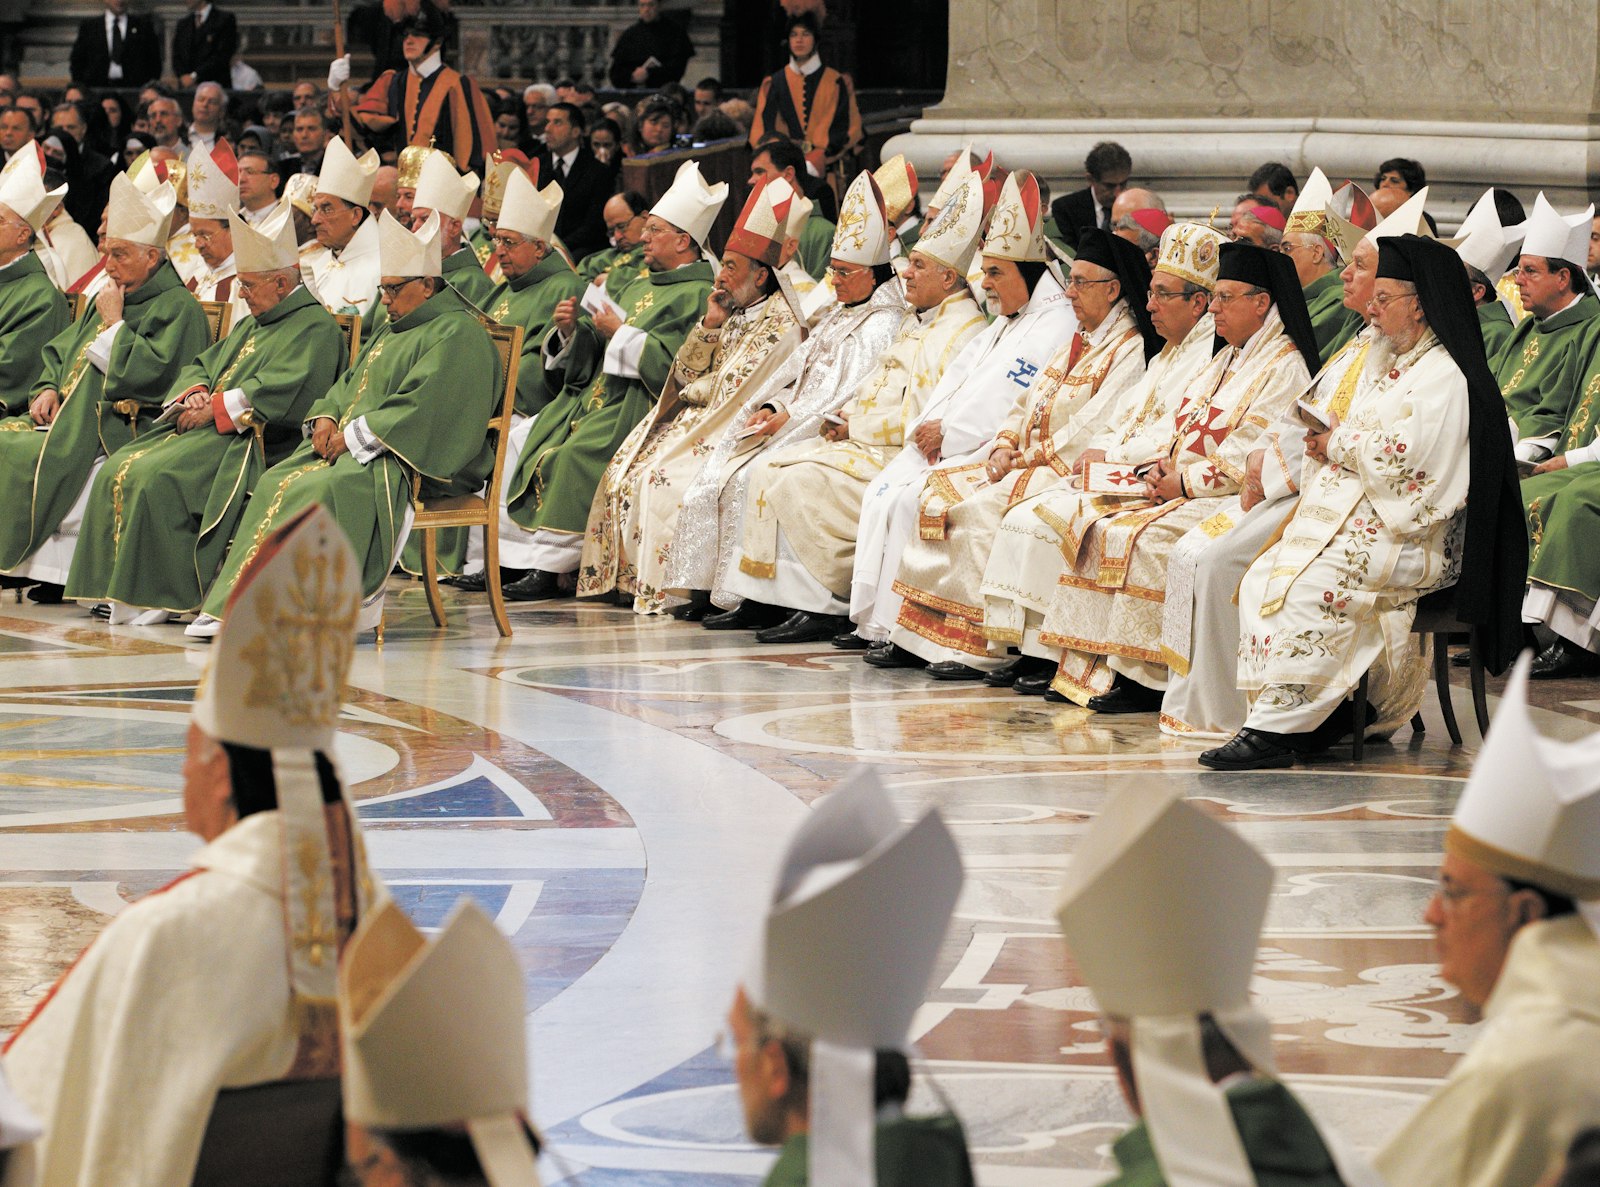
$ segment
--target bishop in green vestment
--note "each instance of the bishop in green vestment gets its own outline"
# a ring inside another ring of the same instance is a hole
[[[180,373],[172,388],[166,421],[113,454],[95,479],[65,593],[68,598],[113,602],[113,622],[124,606],[160,612],[148,621],[197,610],[218,572],[250,494],[263,471],[286,457],[299,439],[307,411],[342,371],[348,355],[344,331],[301,283],[296,270],[240,273],[243,296],[254,311]]]
[[[1225,1097],[1258,1187],[1340,1187],[1343,1182],[1314,1123],[1294,1096],[1280,1083],[1270,1078],[1243,1079],[1226,1089]],[[1157,1161],[1148,1130],[1142,1120],[1112,1144],[1120,1173],[1106,1182],[1106,1187],[1165,1187],[1167,1181]]]
[[[425,497],[477,492],[493,464],[486,429],[496,402],[498,362],[484,326],[456,292],[442,283],[437,219],[431,217],[417,234],[407,230],[385,212],[379,219],[383,277],[379,292],[390,317],[363,349],[355,363],[304,416],[307,438],[284,461],[264,472],[247,504],[221,572],[205,598],[205,618],[190,630],[211,634],[240,571],[273,530],[306,506],[320,502],[334,513],[362,564],[363,629],[375,625],[382,606],[380,595],[407,531],[412,474],[420,474]]]
[[[1505,347],[1512,335],[1514,326],[1509,312],[1491,288],[1488,299],[1477,305],[1478,322],[1483,339],[1486,358],[1493,364]]]
[[[554,226],[564,198],[559,184],[552,183],[539,192],[525,173],[519,172],[508,178],[495,233],[495,257],[506,279],[480,307],[496,323],[521,325],[524,335],[517,376],[516,417],[531,417],[548,404],[554,394],[539,355],[557,303],[581,295],[586,285],[554,245]],[[440,574],[456,578],[463,572],[468,558],[469,528],[441,529],[436,536],[437,567]],[[411,574],[421,573],[421,540],[409,541],[401,556],[401,567]],[[470,581],[464,588],[482,588]]]
[[[1590,294],[1581,271],[1571,272],[1563,268],[1551,274],[1546,257],[1523,255],[1518,272],[1518,287],[1529,313],[1516,326],[1491,363],[1510,417],[1517,424],[1519,440],[1541,439],[1561,434],[1576,392],[1559,383],[1568,352],[1576,342],[1583,326],[1600,314],[1600,301]]]
[[[98,458],[114,452],[148,427],[178,374],[208,343],[204,314],[157,246],[118,236],[115,183],[105,266],[111,280],[80,318],[53,337],[42,349],[43,368],[32,386],[29,413],[0,420],[0,501],[13,512],[0,520],[0,570],[16,571],[59,529],[87,486]],[[50,582],[65,582],[66,557],[28,575]],[[146,236],[164,238],[165,222]]]
[[[45,345],[70,323],[68,302],[50,280],[32,246],[31,232],[20,246],[6,243],[18,225],[0,221],[0,417],[20,416],[26,412],[31,391],[43,365]]]
[[[1349,309],[1344,303],[1344,285],[1339,271],[1330,267],[1328,271],[1303,288],[1320,357],[1323,364],[1360,330],[1364,323],[1361,313]]]
[[[643,242],[641,236],[648,209],[642,195],[623,191],[606,200],[602,213],[611,246],[592,252],[577,263],[577,273],[588,284],[605,275],[608,293],[612,291],[612,280],[622,282],[637,275],[642,267]]]
[[[506,487],[507,512],[512,523],[533,536],[501,539],[502,560],[507,566],[550,574],[574,572],[579,565],[583,533],[596,488],[607,463],[635,424],[652,408],[667,379],[676,352],[703,311],[714,278],[700,245],[726,194],[726,185],[708,189],[695,169],[692,186],[684,181],[691,161],[646,220],[644,261],[649,273],[626,286],[617,298],[627,320],[604,308],[590,319],[570,299],[557,306],[544,347],[545,368],[561,375],[561,391],[541,413],[520,445],[517,465]]]

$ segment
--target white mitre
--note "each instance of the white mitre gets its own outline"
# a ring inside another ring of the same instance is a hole
[[[540,191],[526,171],[515,169],[508,177],[496,227],[513,231],[529,239],[551,243],[564,196],[563,190],[554,180]]]
[[[1483,273],[1492,284],[1500,279],[1520,253],[1525,234],[1525,223],[1509,228],[1502,226],[1494,196],[1495,192],[1492,187],[1484,193],[1471,209],[1453,238],[1443,241],[1455,249],[1465,263]]]
[[[479,188],[479,179],[476,173],[459,174],[447,155],[435,150],[427,155],[420,169],[413,199],[413,208],[435,211],[460,221],[466,217]]]
[[[888,223],[882,195],[871,172],[863,170],[850,185],[841,204],[830,256],[858,266],[874,267],[890,262],[893,232]]]
[[[171,220],[177,203],[177,196],[171,182],[162,181],[145,194],[126,174],[118,173],[111,180],[107,214],[107,238],[165,249],[168,240]]]
[[[1046,261],[1044,223],[1045,214],[1036,177],[1024,170],[1008,174],[990,218],[987,234],[982,247],[982,255],[1016,262],[1042,262]]]
[[[328,140],[314,193],[334,196],[354,206],[368,206],[380,161],[378,153],[370,148],[357,159],[341,138]]]
[[[698,247],[705,248],[713,225],[728,195],[728,186],[724,181],[708,186],[693,160],[682,163],[670,187],[651,209],[652,213],[689,235]]]
[[[342,1084],[345,1117],[354,1124],[377,1130],[422,1130],[464,1126],[491,1187],[538,1187],[535,1154],[521,1123],[529,1108],[523,973],[515,952],[487,915],[469,898],[461,899],[431,944],[390,899],[369,914],[348,944],[339,975],[344,1057]]]
[[[32,152],[21,151],[13,154],[0,171],[0,202],[29,224],[36,233],[46,224],[69,190],[65,184],[53,191],[46,190],[44,183],[45,171],[42,150]]]
[[[298,267],[299,251],[291,208],[281,202],[260,224],[251,224],[242,210],[236,209],[229,215],[236,270],[240,275]]]
[[[1595,209],[1593,202],[1584,211],[1568,216],[1560,215],[1541,191],[1537,194],[1532,212],[1524,226],[1525,235],[1520,254],[1567,260],[1581,266],[1586,263],[1588,247]]]
[[[442,275],[442,248],[438,212],[431,212],[421,227],[414,231],[407,229],[385,209],[378,220],[380,269],[382,275],[398,277],[436,277]]]

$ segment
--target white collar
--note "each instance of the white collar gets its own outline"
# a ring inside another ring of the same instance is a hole
[[[439,52],[435,51],[426,58],[419,64],[409,67],[412,73],[422,78],[428,78],[442,67],[442,60]]]
[[[191,15],[198,17],[198,23],[203,23],[208,19],[213,7],[209,2],[200,8],[197,13]]]
[[[108,30],[112,28],[115,23],[121,22],[125,25],[127,18],[126,12],[120,16],[113,13],[108,9],[105,14],[106,26]]]
[[[1586,294],[1580,293],[1574,293],[1569,300],[1559,309],[1554,311],[1546,318],[1538,319],[1541,321],[1548,320],[1549,317],[1553,317],[1571,307],[1579,301]]]
[[[581,147],[581,141],[570,150],[570,151],[555,158],[570,169],[576,158]]]
[[[791,56],[788,64],[790,69],[804,76],[809,76],[822,68],[822,64],[818,53],[814,52],[804,63],[798,62]]]

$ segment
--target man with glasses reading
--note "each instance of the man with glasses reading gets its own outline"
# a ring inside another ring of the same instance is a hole
[[[1121,144],[1107,141],[1093,145],[1085,160],[1085,172],[1089,184],[1085,188],[1064,195],[1053,202],[1051,212],[1063,241],[1068,244],[1076,244],[1085,230],[1093,228],[1111,230],[1113,226],[1111,209],[1118,195],[1128,186],[1133,167],[1132,157]]]
[[[609,296],[615,299],[617,290],[638,277],[643,270],[643,230],[649,209],[648,201],[641,193],[629,190],[613,195],[603,206],[603,220],[609,247],[590,254],[577,264],[578,274],[587,283],[603,283]]]
[[[649,271],[591,314],[570,297],[556,305],[543,347],[543,366],[565,378],[560,394],[539,417],[524,440],[506,490],[507,523],[501,532],[501,559],[526,574],[503,591],[511,600],[534,600],[573,590],[582,550],[584,529],[600,477],[628,433],[651,408],[667,380],[673,360],[712,289],[713,271],[703,254],[711,230],[728,192],[726,183],[708,186],[693,161],[684,163],[646,221],[644,261]]]

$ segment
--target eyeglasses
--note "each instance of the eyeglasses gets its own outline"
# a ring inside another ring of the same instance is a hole
[[[1369,302],[1370,306],[1381,312],[1386,309],[1394,301],[1404,299],[1416,299],[1419,294],[1413,293],[1379,294],[1374,293]]]
[[[1542,269],[1535,267],[1524,265],[1520,265],[1512,270],[1512,274],[1518,279],[1529,278],[1553,274]]]
[[[395,283],[388,283],[380,282],[378,287],[381,294],[387,297],[391,302],[396,299],[401,291],[411,284],[421,279],[421,277],[411,277]]]
[[[1202,290],[1198,292],[1193,292],[1180,290],[1176,291],[1168,291],[1152,287],[1148,290],[1150,298],[1157,301],[1167,301],[1188,298],[1197,295],[1201,295]]]
[[[229,232],[218,230],[220,231],[192,231],[192,237],[197,244],[208,244]]]
[[[1213,305],[1226,306],[1241,298],[1258,296],[1266,291],[1260,288],[1253,288],[1246,292],[1225,294],[1220,292],[1213,293],[1208,302]]]
[[[871,270],[861,267],[853,268],[840,268],[836,266],[830,266],[829,270],[836,282],[847,282]]]
[[[1467,887],[1442,880],[1437,883],[1436,892],[1442,906],[1449,910],[1457,909],[1463,901],[1476,896],[1497,894],[1504,890],[1509,893],[1509,888],[1502,885],[1475,887]]]
[[[1075,289],[1081,290],[1093,286],[1114,283],[1114,279],[1103,279],[1099,280],[1081,279],[1069,275],[1067,282],[1065,286],[1066,291],[1071,291]]]
[[[496,248],[511,251],[530,241],[520,236],[510,236],[503,234],[496,234],[491,237],[491,242]]]

